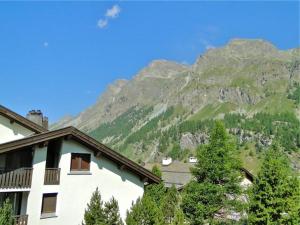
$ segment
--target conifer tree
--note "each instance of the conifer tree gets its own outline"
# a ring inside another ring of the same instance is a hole
[[[146,187],[145,192],[150,197],[151,197],[154,202],[159,206],[161,203],[161,201],[166,192],[166,189],[162,180],[160,183],[156,184],[151,184]],[[152,169],[152,172],[156,175],[161,178],[162,174],[162,173],[158,166],[155,165]]]
[[[127,213],[126,224],[129,225],[162,225],[163,223],[163,218],[162,214],[160,210],[156,204],[149,195],[145,194],[141,199],[139,198],[136,202],[136,203],[132,205],[131,209]]]
[[[93,194],[89,203],[86,210],[85,211],[84,217],[85,225],[105,225],[105,217],[103,207],[103,202],[102,202],[100,193],[98,189],[98,187]]]
[[[163,214],[164,220],[164,221],[166,224],[170,224],[173,222],[178,205],[179,198],[178,193],[174,185],[172,187],[168,189],[162,200],[161,205],[160,207]]]
[[[184,192],[182,202],[182,208],[191,225],[195,225],[202,224],[206,221],[214,221],[214,215],[221,209],[225,209],[238,211],[236,198],[240,191],[239,183],[241,178],[240,173],[240,163],[235,145],[233,144],[226,131],[224,126],[221,122],[217,121],[211,133],[209,143],[206,145],[197,149],[197,156],[198,162],[192,172],[195,178],[195,179],[188,184]],[[233,196],[233,200],[229,200],[228,195]]]
[[[13,225],[14,223],[13,215],[13,211],[12,206],[8,198],[7,198],[3,204],[0,208],[0,225]]]
[[[123,225],[123,223],[120,216],[118,203],[116,199],[113,196],[110,201],[105,203],[104,206],[105,224],[108,225]]]
[[[278,145],[275,144],[267,151],[260,171],[251,191],[250,197],[249,218],[250,224],[256,224],[260,225],[267,224],[300,224],[300,185],[299,180],[293,173],[291,169],[287,158],[281,150]]]
[[[183,211],[182,212],[181,208],[177,208],[175,212],[174,219],[172,223],[172,225],[184,225],[185,223],[185,219]]]

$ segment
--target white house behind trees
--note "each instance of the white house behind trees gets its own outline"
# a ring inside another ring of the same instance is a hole
[[[79,225],[83,220],[84,212],[93,192],[98,187],[104,201],[108,201],[113,196],[118,200],[121,217],[125,219],[127,209],[131,207],[132,202],[142,195],[146,184],[159,182],[159,178],[147,170],[73,127],[69,127],[51,131],[47,131],[47,118],[43,117],[40,111],[30,111],[27,119],[0,105],[0,203],[9,197],[12,202],[17,225]],[[39,125],[31,121],[39,123]]]

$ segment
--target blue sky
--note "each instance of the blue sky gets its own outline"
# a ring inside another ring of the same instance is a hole
[[[299,2],[162,2],[120,2],[0,2],[0,104],[4,105],[23,115],[31,109],[42,109],[52,122],[67,114],[75,115],[95,102],[108,84],[117,79],[124,78],[129,79],[153,59],[167,59],[192,64],[197,56],[204,53],[206,49],[213,46],[217,47],[226,44],[231,38],[260,38],[268,40],[281,49],[286,49],[299,47]]]

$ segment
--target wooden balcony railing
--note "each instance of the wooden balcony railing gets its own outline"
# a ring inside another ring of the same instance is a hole
[[[28,215],[16,215],[18,216],[14,216],[14,225],[27,225],[28,217]]]
[[[58,185],[60,182],[60,168],[47,168],[45,169],[44,184],[47,185]]]
[[[31,187],[32,173],[33,169],[31,168],[20,168],[16,169],[0,169],[0,188],[27,188]]]

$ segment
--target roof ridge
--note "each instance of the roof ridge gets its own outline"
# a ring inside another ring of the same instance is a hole
[[[115,162],[120,165],[124,165],[128,169],[136,173],[148,178],[151,182],[160,182],[160,178],[155,175],[151,172],[145,168],[117,152],[93,138],[72,126],[59,129],[45,132],[20,139],[0,144],[0,154],[6,152],[14,150],[20,148],[38,144],[42,142],[46,142],[57,138],[61,138],[69,135],[73,135],[73,140],[77,141],[82,144],[88,146],[92,150],[96,150],[100,152],[109,159]]]
[[[33,131],[37,133],[41,133],[49,131],[47,129],[31,121],[25,117],[7,108],[0,104],[0,114],[1,114],[16,122]]]

